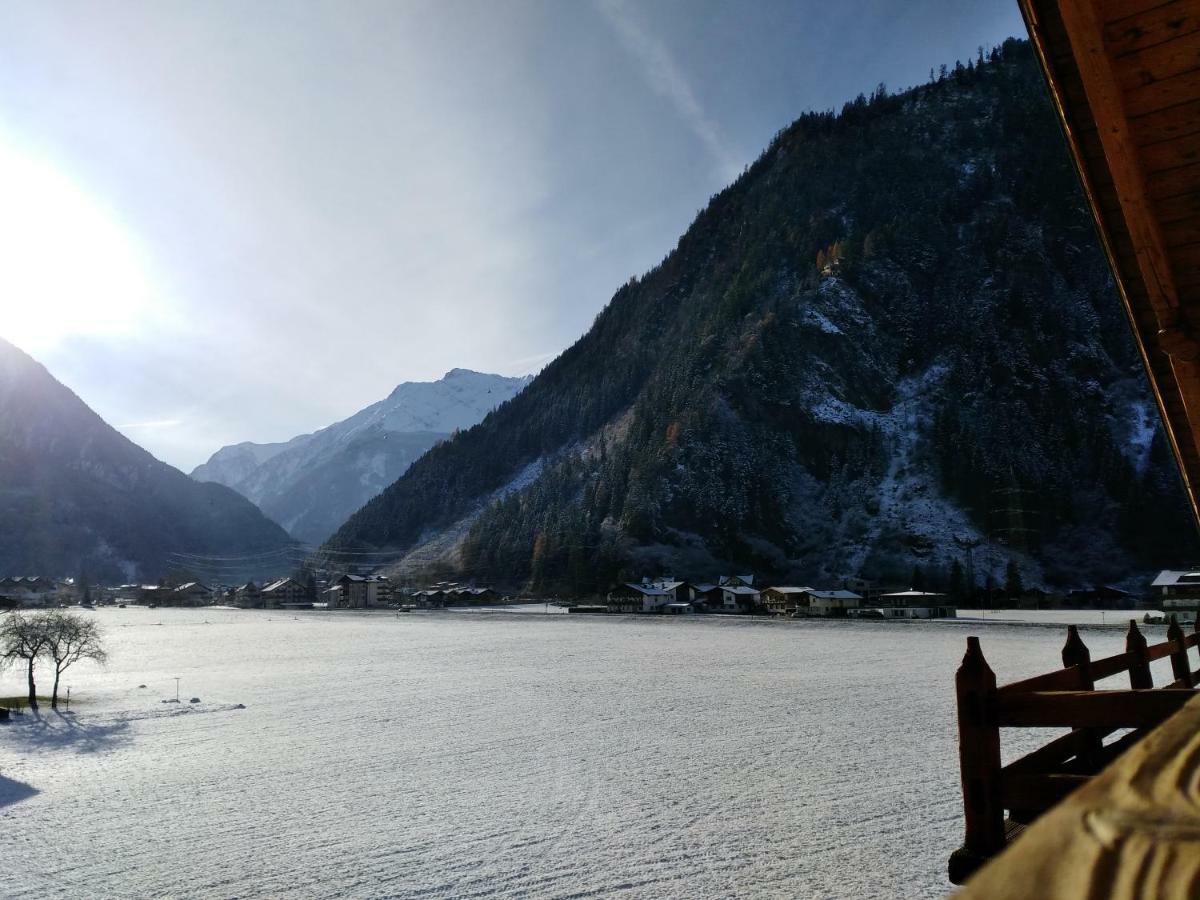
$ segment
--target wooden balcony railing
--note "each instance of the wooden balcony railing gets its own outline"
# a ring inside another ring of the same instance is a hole
[[[1131,619],[1124,652],[1095,662],[1073,625],[1061,654],[1064,668],[1000,687],[982,652],[978,637],[969,637],[967,651],[956,677],[965,832],[964,845],[949,857],[950,881],[960,885],[981,865],[1004,848],[1020,830],[1080,786],[1188,702],[1200,677],[1200,669],[1192,670],[1187,650],[1200,645],[1200,632],[1185,635],[1173,616],[1164,642],[1150,646]],[[1001,765],[1001,727],[1066,727],[1072,730],[1007,765]],[[1170,657],[1174,681],[1155,689],[1150,662]],[[1097,681],[1128,672],[1129,690],[1096,690]],[[1131,730],[1106,743],[1106,739],[1127,728]]]

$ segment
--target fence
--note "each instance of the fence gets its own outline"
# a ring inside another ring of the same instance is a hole
[[[1191,669],[1187,650],[1200,644],[1200,619],[1192,633],[1186,635],[1173,616],[1164,642],[1150,646],[1131,619],[1124,653],[1093,661],[1075,626],[1070,626],[1062,655],[1063,668],[997,688],[995,676],[985,660],[978,637],[969,637],[966,654],[956,674],[956,685],[965,827],[965,843],[949,857],[949,878],[960,885],[978,868],[1007,845],[1030,821],[1065,797],[1191,699],[1200,671]],[[1001,727],[1067,727],[1073,730],[1007,765],[1001,765]],[[1150,662],[1170,657],[1174,681],[1155,690]],[[1096,690],[1097,681],[1128,672],[1129,690]]]

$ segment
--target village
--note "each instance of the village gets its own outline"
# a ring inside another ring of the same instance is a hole
[[[344,573],[328,578],[299,574],[231,586],[206,584],[192,580],[179,583],[92,585],[78,579],[37,576],[0,577],[0,609],[79,606],[213,607],[244,609],[382,610],[405,612],[465,607],[489,607],[536,603],[553,604],[573,614],[626,614],[671,616],[703,614],[891,620],[956,618],[960,608],[1148,610],[1177,615],[1181,621],[1193,621],[1200,606],[1200,571],[1162,570],[1139,594],[1105,584],[1055,593],[1038,588],[1023,589],[1018,595],[995,590],[966,603],[950,594],[911,587],[888,587],[860,578],[845,578],[838,587],[761,585],[754,574],[724,575],[711,580],[687,581],[667,575],[618,584],[601,597],[568,599],[517,592],[506,593],[489,586],[443,581],[419,587],[399,583],[385,575]]]

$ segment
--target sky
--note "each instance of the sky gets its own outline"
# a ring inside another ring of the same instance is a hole
[[[226,443],[281,440],[328,425],[387,395],[399,382],[436,379],[455,366],[510,375],[534,372],[580,336],[622,283],[660,262],[705,203],[759,155],[775,133],[805,111],[831,109],[882,82],[894,90],[926,81],[930,70],[1025,32],[1014,0],[755,0],[455,0],[46,2],[0,1],[0,335],[30,353],[115,427],[165,461],[188,471]]]

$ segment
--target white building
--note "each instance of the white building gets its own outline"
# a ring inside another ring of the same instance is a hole
[[[1159,598],[1164,612],[1183,610],[1195,611],[1200,609],[1200,571],[1187,571],[1163,570],[1152,582],[1152,589]]]
[[[860,595],[847,590],[823,590],[811,589],[806,592],[807,600],[807,615],[827,617],[847,615],[848,610],[858,608],[862,599]]]

